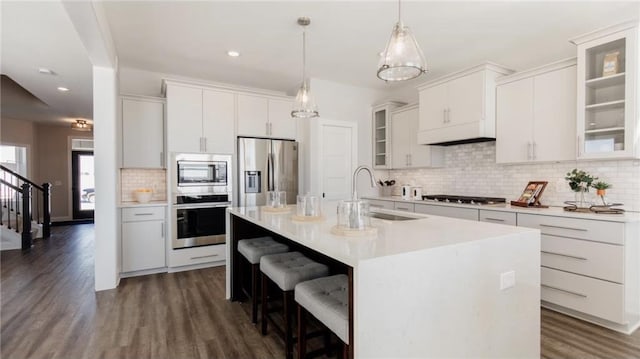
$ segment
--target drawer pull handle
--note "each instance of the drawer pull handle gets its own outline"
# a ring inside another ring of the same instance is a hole
[[[542,253],[547,254],[559,256],[575,259],[584,261],[588,260],[587,258],[575,256],[560,253],[545,251],[541,251]]]
[[[383,206],[381,205],[374,204],[370,204],[370,207],[379,208],[383,208]]]
[[[153,215],[153,213],[136,213],[133,215],[138,216],[144,216]]]
[[[494,218],[488,217],[483,218],[486,220],[492,221],[505,222],[505,220],[503,219]]]
[[[409,211],[409,208],[403,207],[398,207],[395,209],[400,210]]]
[[[583,298],[587,298],[587,295],[559,288],[543,284],[541,284],[541,287],[558,291],[562,292],[576,296]]]
[[[197,259],[209,258],[213,257],[217,257],[219,255],[215,254],[214,255],[210,255],[200,256],[191,257],[190,259],[194,260]]]
[[[587,232],[589,230],[581,228],[576,228],[560,226],[550,225],[544,224],[540,224],[541,227],[547,227],[552,228],[563,229],[579,231]]]

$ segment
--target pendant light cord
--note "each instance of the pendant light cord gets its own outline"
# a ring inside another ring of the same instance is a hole
[[[306,26],[303,26],[303,63],[302,76],[303,84],[306,80]]]
[[[401,23],[402,22],[401,17],[401,0],[398,0],[398,23]]]

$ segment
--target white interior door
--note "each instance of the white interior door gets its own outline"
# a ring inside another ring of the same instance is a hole
[[[350,122],[325,120],[319,119],[312,128],[316,146],[312,146],[311,151],[315,151],[316,165],[311,166],[310,176],[317,177],[317,181],[310,181],[318,184],[318,188],[311,187],[313,192],[317,191],[325,200],[332,200],[349,199],[352,193],[351,182],[353,172],[357,164],[357,124]]]

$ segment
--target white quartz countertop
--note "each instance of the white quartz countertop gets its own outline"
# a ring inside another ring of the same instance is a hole
[[[291,206],[291,213],[276,213],[265,211],[260,207],[233,207],[228,209],[229,213],[260,226],[275,233],[353,267],[366,260],[432,249],[445,246],[452,246],[470,242],[488,240],[504,236],[516,235],[539,230],[422,214],[380,209],[372,209],[373,212],[381,212],[402,216],[420,218],[415,220],[393,221],[371,218],[371,226],[377,228],[377,235],[357,237],[338,236],[331,233],[331,229],[337,222],[336,210],[338,202],[326,202],[323,207],[324,220],[320,222],[300,222],[292,220],[292,214],[295,214],[295,206]]]
[[[119,208],[142,207],[150,207],[165,206],[169,205],[167,201],[152,201],[145,203],[140,203],[135,201],[127,202],[129,201],[125,202],[121,202],[117,204]]]
[[[529,214],[553,216],[607,221],[616,222],[640,222],[640,212],[626,212],[622,214],[608,214],[586,213],[564,211],[563,207],[535,208],[531,208],[512,206],[509,204],[502,204],[482,205],[453,203],[439,202],[431,200],[404,200],[399,196],[391,196],[387,197],[377,196],[368,196],[363,199],[380,200],[398,202],[444,206],[450,207],[469,208],[483,210],[522,213]]]

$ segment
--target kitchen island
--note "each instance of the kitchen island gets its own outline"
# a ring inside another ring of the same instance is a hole
[[[336,223],[336,203],[328,202],[323,209],[325,217],[323,222],[296,222],[291,219],[291,213],[266,212],[259,207],[229,208],[227,215],[227,299],[243,301],[244,295],[240,287],[237,241],[244,238],[269,235],[312,258],[330,265],[331,273],[348,273],[350,281],[350,357],[362,358],[381,357],[540,357],[540,234],[539,230],[435,216],[384,210],[375,211],[416,218],[412,220],[395,221],[372,218],[371,223],[377,230],[377,235],[366,237],[342,237],[331,234],[331,229]]]

